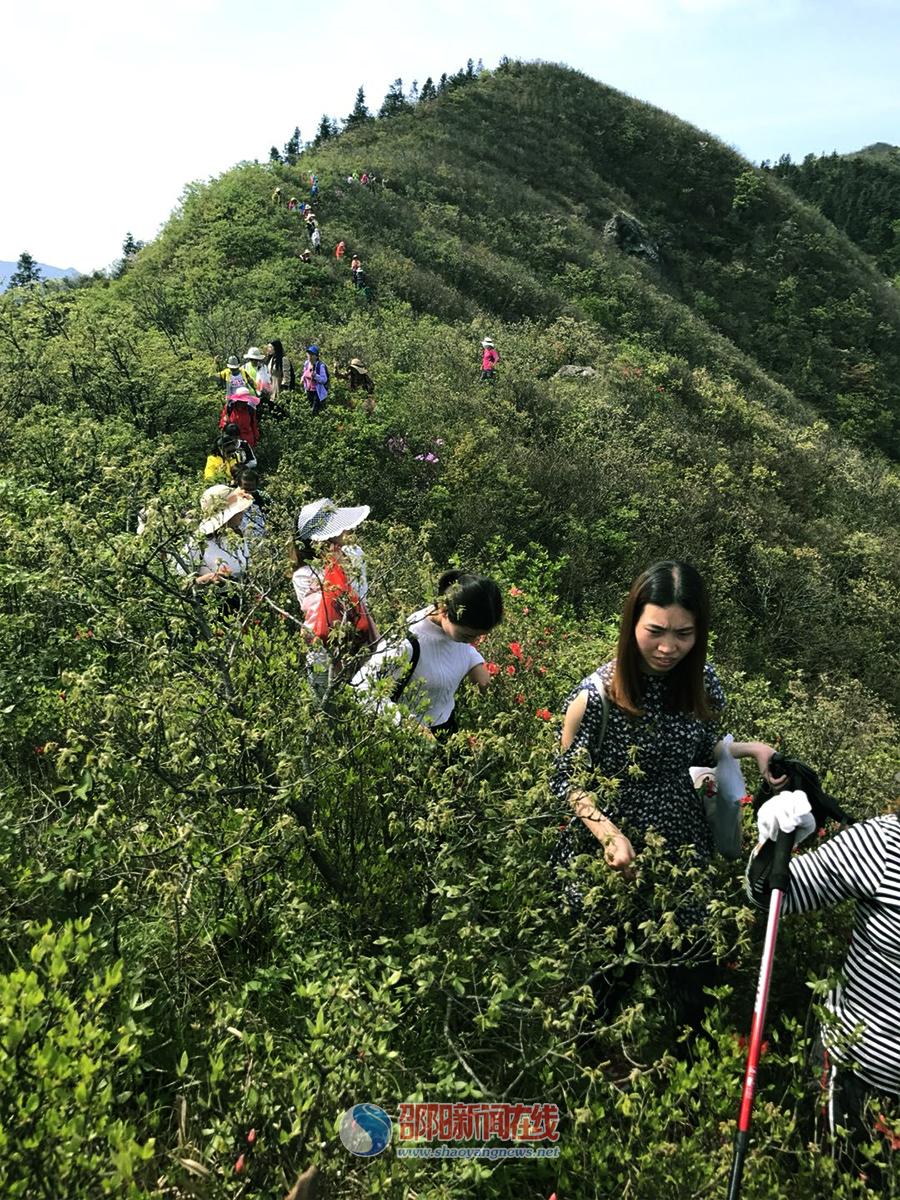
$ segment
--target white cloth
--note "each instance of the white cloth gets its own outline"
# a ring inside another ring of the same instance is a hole
[[[406,622],[408,629],[417,636],[420,648],[419,661],[403,693],[403,701],[411,707],[420,723],[428,725],[442,725],[449,719],[455,706],[455,693],[468,672],[484,662],[483,656],[469,643],[456,642],[437,624],[430,619],[435,609],[428,607],[411,615]],[[402,679],[410,661],[411,647],[407,639],[382,646],[358,671],[350,683],[364,694],[372,691],[379,680],[389,677]],[[395,720],[399,720],[399,712],[390,700],[380,699],[378,710],[395,713]]]
[[[198,542],[193,542],[184,547],[180,556],[181,561],[176,560],[176,570],[180,575],[214,573],[219,567],[227,567],[231,579],[239,579],[247,568],[250,555],[249,546],[245,538],[230,538],[223,534],[206,539],[202,546]]]
[[[807,796],[802,790],[780,792],[761,806],[757,815],[757,822],[761,841],[777,840],[779,832],[789,833],[798,831],[794,842],[798,845],[815,832],[816,824]]]

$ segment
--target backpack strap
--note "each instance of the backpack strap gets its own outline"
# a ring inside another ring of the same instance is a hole
[[[407,630],[407,640],[411,647],[410,663],[407,669],[397,682],[391,696],[391,701],[396,704],[401,697],[414,673],[419,662],[421,651],[420,643],[416,634],[409,630]]]

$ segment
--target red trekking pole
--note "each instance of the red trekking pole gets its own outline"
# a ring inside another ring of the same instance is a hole
[[[755,1095],[757,1076],[779,924],[784,894],[789,887],[789,860],[796,833],[780,832],[777,840],[771,873],[771,891],[766,931],[750,1036],[742,1095],[739,1111],[727,1200],[739,1200],[745,1156],[748,1148],[752,1111]]]

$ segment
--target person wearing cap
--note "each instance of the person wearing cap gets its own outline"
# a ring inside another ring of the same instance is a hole
[[[243,369],[246,376],[247,386],[257,392],[257,377],[259,364],[265,362],[265,357],[257,346],[250,346],[244,357],[244,361]]]
[[[335,248],[335,258],[339,261],[343,259],[346,253],[347,246],[345,242],[342,238],[337,244]]]
[[[358,253],[353,252],[351,259],[350,267],[351,277],[355,285],[357,281],[357,274],[362,265]]]
[[[204,479],[210,483],[228,481],[234,482],[236,474],[242,466],[256,466],[256,458],[252,447],[241,437],[238,425],[233,422],[228,422],[218,435],[212,451],[207,458],[204,470]]]
[[[361,389],[365,391],[366,395],[364,406],[366,412],[370,413],[374,411],[375,404],[373,396],[375,389],[375,385],[368,372],[367,366],[359,358],[355,357],[350,360],[348,372],[348,380],[351,393]]]
[[[193,584],[202,586],[232,582],[240,579],[246,570],[249,560],[249,547],[241,532],[245,513],[254,501],[250,494],[223,484],[208,487],[201,496],[200,507],[203,518],[197,529],[195,537],[176,558],[176,569],[182,576],[193,576]]]
[[[219,420],[219,428],[224,430],[227,425],[232,424],[237,426],[239,435],[251,448],[255,448],[259,439],[259,429],[258,414],[259,398],[246,386],[241,385],[224,403]]]
[[[314,225],[310,231],[310,242],[313,252],[317,254],[320,252],[321,246],[321,235],[318,226]]]
[[[280,206],[282,199],[282,192],[280,187],[276,186],[272,193],[271,199],[274,204]]]
[[[499,354],[496,349],[492,340],[488,336],[481,342],[482,350],[482,360],[480,382],[492,384],[495,382],[495,369],[499,361]]]
[[[228,358],[226,366],[223,370],[216,372],[215,377],[224,382],[227,400],[241,387],[253,387],[255,382],[251,373],[246,367],[242,367],[236,355],[232,355]]]
[[[308,654],[311,682],[320,695],[341,672],[347,660],[366,645],[377,641],[378,631],[366,604],[368,584],[364,554],[359,544],[345,544],[345,537],[369,516],[370,506],[339,507],[328,497],[304,505],[298,517],[292,552],[294,567],[292,582],[297,600],[303,613],[304,631],[308,641],[315,644]]]
[[[328,394],[327,385],[329,381],[329,374],[326,366],[319,357],[319,346],[314,343],[307,346],[307,355],[302,374],[302,383],[313,415],[317,414],[325,405]]]

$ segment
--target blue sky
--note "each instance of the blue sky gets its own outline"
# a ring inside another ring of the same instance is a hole
[[[900,0],[522,0],[393,0],[391,4],[341,0],[302,5],[284,0],[258,0],[254,6],[230,0],[8,0],[0,12],[0,34],[7,49],[0,85],[0,148],[7,178],[0,203],[0,259],[15,260],[23,249],[41,261],[87,271],[108,265],[118,254],[126,230],[145,240],[154,237],[188,181],[217,175],[241,159],[266,158],[271,143],[282,145],[298,123],[304,137],[311,137],[322,113],[345,116],[361,83],[375,108],[398,75],[407,83],[455,70],[470,56],[492,68],[503,55],[565,63],[714,133],[752,159],[856,149],[876,141],[900,143]]]

